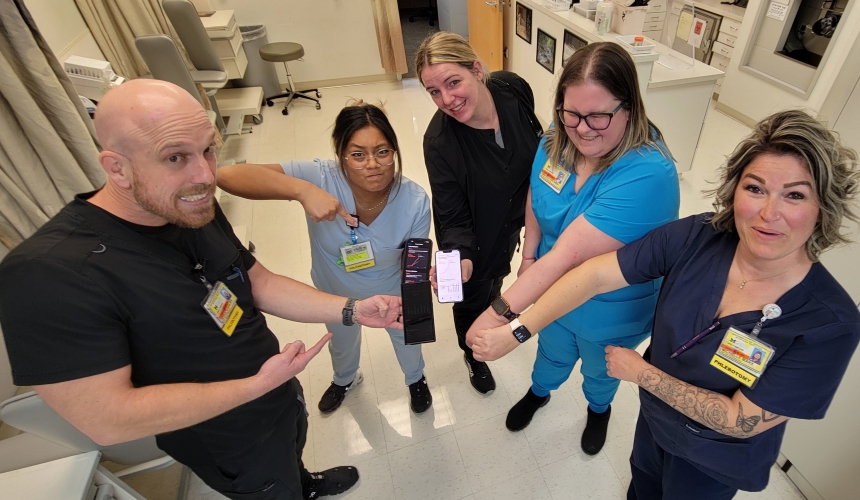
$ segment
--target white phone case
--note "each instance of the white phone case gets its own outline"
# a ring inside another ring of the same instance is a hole
[[[436,277],[438,288],[437,292],[439,303],[463,302],[463,292],[461,268],[461,262],[459,250],[452,250],[448,251],[436,251]]]

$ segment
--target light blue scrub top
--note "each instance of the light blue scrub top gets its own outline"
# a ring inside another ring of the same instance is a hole
[[[602,173],[590,175],[578,193],[573,191],[577,176],[573,172],[558,194],[540,179],[539,175],[547,161],[544,138],[540,144],[533,164],[531,177],[532,207],[541,231],[541,239],[536,254],[537,259],[548,253],[561,234],[576,217],[583,214],[588,222],[604,233],[626,244],[638,239],[656,227],[677,219],[680,201],[678,177],[674,163],[655,148],[643,147],[629,151]],[[629,332],[622,336],[639,334],[650,330],[660,286],[660,279],[596,296],[581,306],[558,320],[565,327],[591,341],[599,341],[618,337],[619,332]]]
[[[306,214],[311,247],[312,264],[311,275],[314,285],[319,289],[328,293],[359,298],[365,298],[377,294],[400,295],[401,245],[409,238],[427,238],[430,230],[430,201],[424,189],[406,177],[402,177],[401,184],[393,187],[388,203],[369,227],[362,222],[356,230],[358,242],[370,241],[376,263],[374,267],[347,273],[338,262],[341,257],[340,248],[351,243],[350,229],[339,215],[334,221],[313,222]],[[280,164],[285,174],[312,183],[334,196],[349,213],[356,214],[356,209],[352,191],[337,162],[317,159],[312,161],[293,161]]]

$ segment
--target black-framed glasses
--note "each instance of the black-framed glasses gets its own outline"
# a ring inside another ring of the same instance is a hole
[[[582,115],[574,111],[564,109],[560,106],[556,109],[561,121],[565,127],[572,128],[577,128],[583,119],[587,126],[593,130],[598,131],[604,130],[608,128],[614,115],[621,110],[626,101],[622,101],[613,111],[606,113],[591,113]]]
[[[360,170],[367,167],[370,157],[373,156],[378,164],[382,166],[389,166],[394,163],[396,151],[388,148],[384,148],[378,150],[371,155],[361,151],[356,151],[349,153],[344,157],[347,161],[347,165],[353,169]]]

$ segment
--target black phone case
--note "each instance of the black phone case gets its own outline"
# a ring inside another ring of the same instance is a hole
[[[414,283],[402,283],[401,288],[403,323],[404,329],[404,340],[407,345],[435,342],[435,325],[433,311],[432,289],[429,281]]]

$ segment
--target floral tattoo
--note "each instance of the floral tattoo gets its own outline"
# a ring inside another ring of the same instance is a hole
[[[724,396],[712,391],[693,386],[655,369],[647,369],[640,372],[637,383],[644,389],[649,391],[668,404],[692,419],[720,433],[736,437],[744,438],[757,434],[754,429],[763,419],[766,423],[780,416],[769,412],[762,411],[762,416],[748,416],[744,414],[743,404],[738,403],[738,415],[734,422],[730,422],[729,407],[724,400]]]

